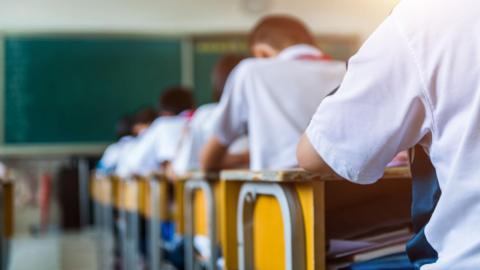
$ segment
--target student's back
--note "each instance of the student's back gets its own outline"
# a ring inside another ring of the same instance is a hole
[[[120,161],[116,173],[124,178],[133,175],[145,175],[163,170],[164,163],[169,162],[174,156],[179,146],[179,142],[184,128],[194,106],[193,97],[190,90],[180,86],[175,86],[167,89],[159,98],[159,112],[160,116],[145,130],[141,132],[127,155],[124,155]]]
[[[297,142],[323,98],[340,85],[345,71],[345,62],[327,60],[319,50],[309,45],[295,45],[283,50],[276,58],[262,59],[246,59],[238,66],[227,85],[225,96],[222,100],[220,106],[225,115],[221,119],[218,135],[221,142],[230,143],[231,138],[238,137],[243,130],[248,130],[250,149],[251,170],[288,168],[297,166],[295,153]]]
[[[185,116],[163,116],[156,119],[150,126],[150,127],[137,137],[135,144],[129,149],[129,153],[125,153],[126,155],[119,165],[119,170],[117,170],[117,174],[123,177],[134,175],[148,175],[153,172],[162,171],[161,164],[173,158],[177,150],[182,133],[188,118]]]
[[[305,156],[304,167],[314,167],[326,163],[338,174],[353,181],[364,184],[376,181],[383,173],[384,165],[398,152],[419,143],[426,148],[437,173],[441,195],[432,216],[424,230],[424,237],[417,236],[421,245],[414,250],[431,258],[418,262],[422,269],[478,269],[480,265],[480,162],[480,15],[480,2],[473,0],[405,0],[400,2],[393,12],[349,62],[349,70],[337,94],[326,100],[321,104],[306,134],[318,154],[323,160],[310,166],[307,161],[313,160],[312,156],[307,154],[308,144],[303,142],[299,157]]]

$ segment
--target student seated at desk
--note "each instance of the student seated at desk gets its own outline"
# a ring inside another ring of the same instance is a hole
[[[213,69],[211,79],[213,87],[213,97],[214,103],[207,104],[199,107],[195,112],[184,131],[178,152],[175,157],[169,170],[169,177],[174,178],[184,175],[190,171],[200,169],[199,159],[201,149],[212,134],[215,121],[219,116],[218,103],[221,97],[227,79],[230,73],[234,68],[244,57],[236,55],[225,55],[217,62]],[[225,159],[225,167],[236,167],[245,166],[248,162],[248,146],[244,139],[236,143],[234,149],[231,148]]]
[[[151,173],[161,171],[164,169],[165,164],[172,160],[178,148],[181,135],[186,124],[193,112],[194,106],[192,91],[180,86],[168,88],[159,98],[159,115],[151,125],[143,132],[139,135],[129,153],[122,157],[117,173],[120,177],[126,177],[136,175],[140,175],[147,176]]]
[[[272,169],[283,169],[297,166],[295,155],[295,146],[319,103],[341,83],[345,72],[345,63],[332,60],[316,47],[313,36],[304,24],[295,18],[286,16],[268,16],[261,20],[250,33],[250,49],[255,58],[243,60],[228,79],[219,107],[220,115],[216,125],[214,134],[207,144],[202,154],[202,167],[207,170],[222,169],[222,160],[231,144],[240,137],[249,133],[250,165],[251,170]]]
[[[118,141],[107,147],[101,159],[97,165],[96,172],[101,175],[110,175],[114,174],[119,163],[122,157],[124,157],[135,143],[135,138],[147,128],[155,118],[156,114],[154,110],[150,108],[140,109],[134,116],[127,116],[121,119],[117,124],[116,130]]]
[[[480,263],[480,168],[479,164],[480,156],[480,71],[478,67],[480,59],[480,19],[478,12],[480,5],[479,1],[455,0],[436,1],[432,0],[406,0],[399,3],[391,14],[380,26],[350,61],[348,73],[338,92],[324,101],[319,107],[298,148],[298,159],[303,168],[313,171],[335,173],[355,183],[366,184],[373,183],[382,176],[385,165],[397,152],[420,144],[427,152],[436,171],[438,182],[425,183],[413,181],[413,187],[423,189],[426,194],[435,194],[427,190],[441,189],[439,196],[419,197],[412,205],[432,211],[431,218],[407,246],[409,255],[417,268],[433,270],[448,269],[479,269]]]

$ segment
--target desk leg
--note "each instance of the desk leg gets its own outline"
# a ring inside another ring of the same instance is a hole
[[[119,218],[117,223],[118,225],[117,226],[119,231],[120,239],[121,254],[122,262],[122,269],[128,266],[129,264],[129,254],[128,256],[129,250],[128,245],[129,239],[128,235],[127,216],[127,212],[123,205],[122,207],[118,208]],[[124,198],[123,191],[121,196]]]
[[[98,181],[100,180],[94,180],[96,184],[94,186],[95,190],[94,191],[95,195],[94,202],[94,225],[96,237],[97,245],[97,265],[98,269],[104,269],[104,259],[105,261],[104,252],[103,229],[102,210],[103,206],[100,198],[103,194],[98,190],[101,186]]]
[[[208,266],[209,270],[217,270],[217,261],[218,257],[217,244],[216,212],[214,192],[212,186],[206,181],[188,181],[185,185],[184,193],[185,221],[185,265],[187,270],[194,270],[196,262],[194,251],[194,229],[193,198],[195,190],[202,190],[205,195],[206,199],[208,218],[208,233],[210,241],[210,256]]]
[[[150,245],[150,270],[159,270],[162,265],[162,251],[159,247],[163,247],[161,236],[159,232],[159,227],[161,223],[159,214],[160,194],[159,184],[156,179],[152,179],[149,181],[150,189],[150,209],[151,213],[150,218],[148,229],[148,241]]]
[[[139,265],[139,253],[140,249],[139,243],[140,239],[139,234],[139,210],[138,212],[139,206],[139,202],[138,193],[139,195],[138,185],[132,181],[130,181],[129,185],[133,185],[134,192],[133,190],[135,205],[135,210],[128,213],[128,222],[127,226],[130,238],[129,245],[129,251],[128,255],[129,259],[128,270],[132,269],[133,270],[138,269]]]
[[[257,194],[272,196],[279,202],[282,213],[282,218],[284,226],[285,252],[285,264],[287,270],[301,269],[302,270],[306,269],[306,261],[304,221],[301,206],[295,190],[289,187],[282,186],[275,184],[245,183],[240,192],[237,211],[237,233],[238,259],[238,265],[240,270],[254,269],[253,240],[253,227],[244,224],[253,224],[253,219],[254,205]]]
[[[114,227],[113,220],[113,194],[112,190],[113,190],[111,183],[108,183],[108,195],[107,202],[103,208],[103,220],[104,224],[103,231],[104,238],[105,262],[104,260],[105,266],[103,269],[112,269],[113,265],[114,251],[114,238],[113,225]]]

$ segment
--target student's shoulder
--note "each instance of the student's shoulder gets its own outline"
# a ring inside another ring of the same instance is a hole
[[[212,114],[217,108],[218,107],[218,103],[210,103],[202,105],[196,109],[192,119],[194,120],[199,118],[203,118],[207,116]]]
[[[235,69],[234,73],[238,76],[246,76],[254,74],[260,70],[268,68],[276,65],[276,63],[275,59],[259,58],[248,58],[243,60],[239,63]]]
[[[194,115],[196,115],[200,113],[209,112],[215,109],[218,105],[218,103],[207,103],[209,104],[205,104],[198,107],[195,112]]]

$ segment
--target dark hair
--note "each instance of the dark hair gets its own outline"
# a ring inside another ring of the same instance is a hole
[[[271,15],[265,17],[258,22],[251,32],[249,39],[250,48],[259,43],[265,43],[278,50],[282,50],[290,46],[297,44],[305,44],[314,45],[315,43],[313,36],[305,24],[297,18],[286,15]]]
[[[186,110],[194,109],[194,99],[192,93],[192,91],[185,87],[179,86],[173,86],[175,87],[170,87],[166,89],[164,93],[160,96],[159,101],[159,110],[162,112],[167,112],[172,114],[177,115]]]
[[[123,117],[117,121],[116,126],[116,134],[118,138],[119,139],[125,136],[130,136],[133,134],[132,130],[133,124],[133,120],[131,116],[125,116]]]
[[[150,107],[146,107],[148,108],[143,108],[137,111],[136,115],[135,113],[134,125],[137,124],[150,124],[155,120],[158,115],[156,111],[152,108]]]
[[[219,59],[212,70],[211,79],[213,87],[213,100],[217,103],[220,99],[224,88],[229,75],[231,72],[240,61],[244,59],[244,57],[240,55],[225,55]]]

